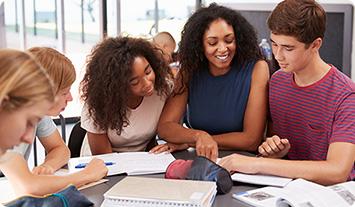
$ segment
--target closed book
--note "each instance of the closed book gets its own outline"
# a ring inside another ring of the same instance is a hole
[[[104,194],[104,201],[101,207],[115,207],[119,206],[132,207],[158,207],[162,206],[167,207],[171,206],[176,207],[180,206],[187,207],[211,207],[216,194],[216,182],[204,181],[179,180],[159,178],[137,177],[127,176],[115,185]]]

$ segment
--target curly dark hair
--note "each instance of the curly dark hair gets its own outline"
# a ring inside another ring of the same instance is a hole
[[[181,68],[183,78],[179,79],[183,81],[179,90],[179,94],[185,89],[184,85],[189,83],[190,80],[195,72],[208,66],[208,61],[204,54],[203,39],[204,34],[212,22],[218,19],[222,19],[232,26],[233,28],[236,39],[236,54],[233,61],[236,61],[240,64],[244,64],[249,61],[263,59],[258,45],[256,32],[252,25],[238,12],[232,9],[212,3],[210,6],[197,10],[187,21],[181,33],[181,40],[179,44],[179,53]]]
[[[86,72],[83,79],[80,84],[81,94],[81,99],[86,102],[88,108],[89,114],[93,119],[96,126],[103,130],[111,129],[116,130],[120,134],[123,127],[128,126],[129,122],[128,118],[129,112],[127,103],[130,89],[129,86],[129,78],[131,75],[131,68],[136,57],[144,57],[150,64],[155,74],[155,89],[160,96],[168,96],[171,90],[167,80],[172,77],[169,67],[164,61],[160,51],[145,39],[128,37],[117,37],[113,38],[107,38],[93,48],[91,55],[88,56],[87,61]]]

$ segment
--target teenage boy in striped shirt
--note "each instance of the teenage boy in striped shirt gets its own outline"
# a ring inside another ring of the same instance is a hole
[[[250,157],[234,154],[223,158],[219,164],[231,171],[236,171],[253,174],[255,173],[268,174],[293,178],[302,178],[322,184],[327,185],[343,182],[347,180],[354,180],[355,176],[354,162],[355,158],[355,84],[345,75],[332,65],[325,62],[321,59],[319,52],[324,36],[326,19],[324,9],[313,0],[285,0],[277,5],[267,20],[268,27],[271,31],[270,38],[274,55],[279,64],[281,69],[273,75],[270,81],[269,101],[272,123],[271,132],[273,136],[266,139],[258,148],[261,157]],[[279,159],[285,157],[289,159]]]

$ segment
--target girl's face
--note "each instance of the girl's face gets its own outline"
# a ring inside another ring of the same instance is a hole
[[[57,116],[61,113],[60,112],[64,111],[64,110],[67,105],[67,103],[73,100],[73,98],[70,91],[70,87],[66,87],[68,88],[61,89],[57,94],[55,98],[55,101],[52,106],[49,110],[47,114],[47,115],[52,116]]]
[[[155,78],[155,74],[152,68],[146,58],[140,56],[135,58],[132,67],[132,75],[129,80],[130,87],[131,93],[133,96],[138,97],[150,96],[153,94],[154,90]]]
[[[22,107],[13,111],[7,111],[0,109],[0,156],[5,153],[7,149],[10,149],[16,145],[20,144],[21,142],[28,143],[32,143],[34,139],[34,130],[36,125],[41,118],[47,113],[49,109],[52,105],[52,103],[44,100],[40,102],[30,106]]]
[[[230,66],[236,51],[236,44],[234,31],[232,26],[228,24],[225,20],[221,19],[217,19],[210,24],[203,36],[204,53],[209,62],[209,68],[212,74],[218,75],[225,74],[230,68]]]

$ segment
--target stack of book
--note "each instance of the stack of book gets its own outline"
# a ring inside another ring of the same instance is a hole
[[[115,185],[104,194],[104,201],[100,207],[115,207],[119,206],[130,207],[180,207],[211,207],[216,195],[216,183],[207,181],[178,180],[159,178],[137,177],[127,176]]]

